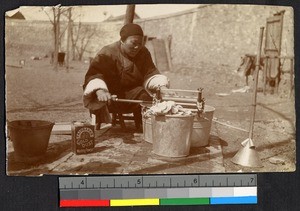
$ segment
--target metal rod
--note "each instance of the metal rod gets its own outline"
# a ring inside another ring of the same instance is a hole
[[[152,102],[150,101],[136,100],[122,99],[116,98],[112,98],[113,101],[117,102],[132,103],[139,103],[139,104],[143,103],[148,104],[152,104]],[[196,103],[189,103],[177,102],[175,103],[183,106],[196,107]]]
[[[191,103],[195,103],[196,106],[197,99],[182,98],[170,97],[164,97],[163,95],[162,99],[168,101],[182,102]]]
[[[171,91],[172,92],[186,92],[193,93],[197,93],[200,91],[196,90],[191,90],[177,89],[164,89],[162,88],[161,90],[163,93]]]
[[[197,108],[197,107],[196,103],[187,103],[181,102],[177,102],[175,103],[183,106],[186,106],[193,107]]]
[[[258,75],[260,62],[261,56],[261,50],[263,37],[264,27],[261,27],[260,30],[258,46],[257,51],[257,57],[255,69],[254,91],[252,101],[252,108],[251,119],[250,124],[249,137],[252,141],[253,138],[253,132],[255,116],[256,111],[257,97],[257,93]]]
[[[150,101],[137,100],[125,99],[120,99],[118,98],[114,95],[112,95],[112,101],[118,102],[131,103],[139,103],[139,104],[143,103],[148,104],[152,104],[152,102]],[[196,103],[188,103],[180,102],[176,102],[176,104],[178,104],[182,106],[186,106],[190,107],[197,108],[197,107]]]
[[[123,99],[116,98],[112,98],[112,100],[118,102],[133,103],[147,103],[152,104],[152,102],[150,101],[137,100]]]

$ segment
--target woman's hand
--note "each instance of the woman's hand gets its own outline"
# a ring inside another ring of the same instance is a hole
[[[111,94],[107,91],[100,89],[101,90],[97,90],[96,93],[98,101],[105,102],[111,103],[110,102],[111,98]]]

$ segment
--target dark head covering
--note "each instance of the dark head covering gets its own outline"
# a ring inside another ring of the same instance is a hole
[[[138,35],[143,36],[143,32],[142,28],[138,25],[136,24],[130,23],[125,25],[121,28],[120,32],[121,40],[123,41],[127,39],[127,37],[135,35]]]

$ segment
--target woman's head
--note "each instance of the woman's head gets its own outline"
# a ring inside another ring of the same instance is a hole
[[[130,23],[125,25],[124,25],[120,31],[121,41],[121,45],[122,49],[127,55],[131,57],[135,57],[141,49],[143,44],[143,32],[142,28],[138,25],[136,24]]]

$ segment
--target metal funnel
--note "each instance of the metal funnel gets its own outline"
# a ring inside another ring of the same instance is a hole
[[[249,138],[245,140],[241,143],[243,147],[241,148],[231,160],[232,162],[243,166],[252,167],[262,167],[262,165],[258,155],[255,149],[255,147],[252,139],[253,137],[253,132],[256,109],[257,93],[258,76],[259,68],[259,64],[261,57],[261,51],[263,36],[264,27],[261,27],[260,30],[257,55],[257,59],[256,63],[254,81],[254,90],[252,100],[252,112],[251,117],[249,134]]]
[[[248,138],[241,143],[242,145],[242,147],[231,160],[233,163],[248,167],[263,167],[260,160],[253,143],[252,139]]]

